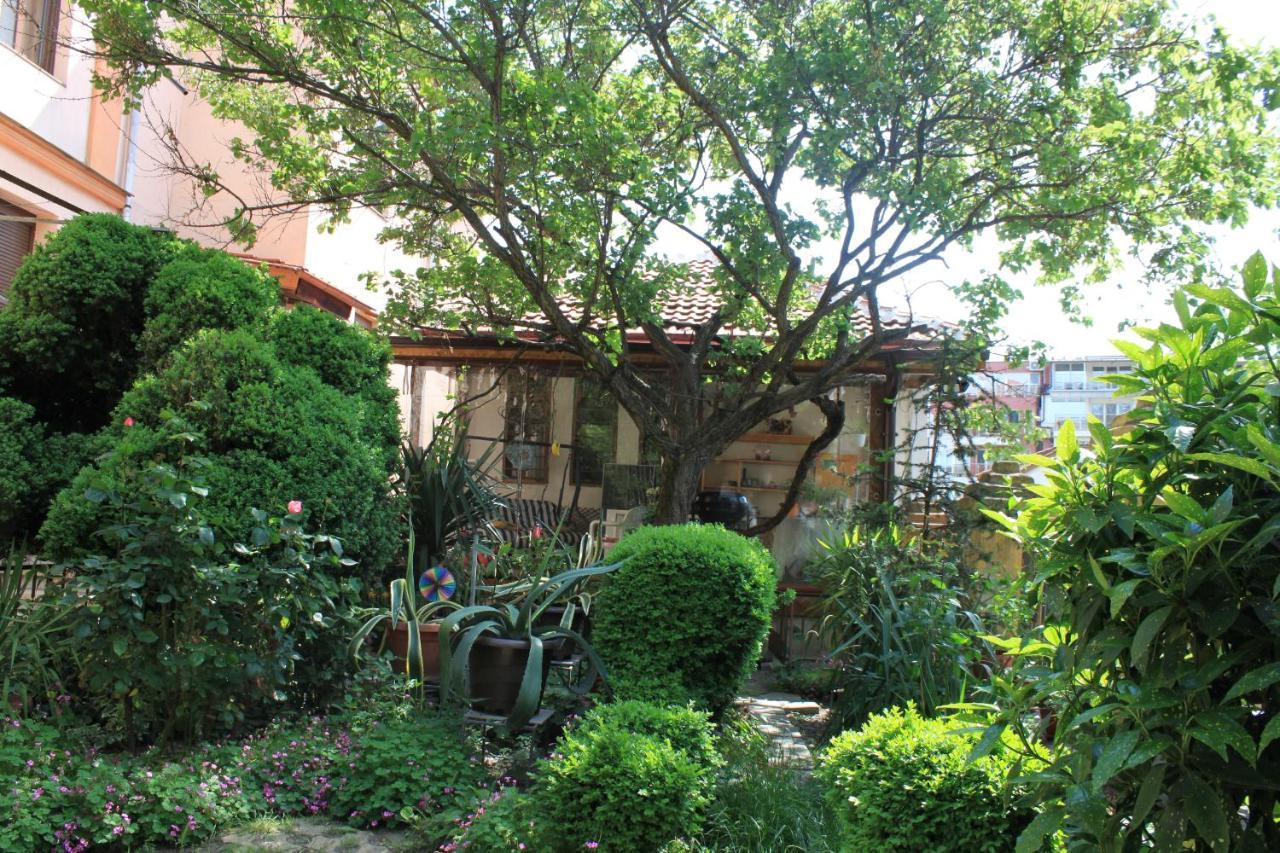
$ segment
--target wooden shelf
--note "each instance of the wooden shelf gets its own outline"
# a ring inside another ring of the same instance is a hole
[[[742,458],[722,458],[713,460],[713,464],[729,463],[746,464],[763,464],[786,465],[794,468],[798,464],[798,460],[780,460],[776,459],[766,460],[762,460]]]
[[[748,486],[725,486],[724,488],[734,490],[754,492],[783,493],[787,492],[787,487]]]
[[[740,443],[771,443],[801,445],[809,445],[815,436],[765,433],[747,433],[734,440]]]

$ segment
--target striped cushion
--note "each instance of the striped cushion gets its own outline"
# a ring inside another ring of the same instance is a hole
[[[548,535],[555,530],[564,512],[558,504],[546,500],[511,498],[497,508],[490,519],[499,540],[514,545],[526,544],[533,529],[540,524]],[[599,510],[579,508],[565,520],[560,532],[560,541],[567,546],[576,546],[588,531],[591,522],[599,517]]]

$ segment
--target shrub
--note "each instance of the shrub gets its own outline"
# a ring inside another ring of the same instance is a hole
[[[341,588],[322,564],[341,561],[341,548],[331,539],[304,535],[295,515],[277,523],[256,511],[249,546],[224,544],[202,518],[199,505],[208,490],[200,478],[204,460],[187,454],[187,445],[199,442],[185,424],[173,418],[162,427],[171,433],[157,457],[139,461],[140,469],[124,481],[124,487],[101,480],[92,483],[87,498],[103,506],[113,523],[103,533],[107,552],[75,563],[65,602],[76,607],[72,631],[83,666],[85,687],[100,709],[120,709],[109,718],[131,740],[161,742],[227,733],[249,715],[260,713],[291,695],[298,700],[337,676],[345,663],[342,603],[354,590]],[[305,677],[299,679],[294,660],[306,662]]]
[[[146,291],[144,306],[147,318],[140,342],[141,354],[149,367],[160,366],[169,353],[197,332],[206,328],[232,329],[266,322],[272,308],[280,303],[279,285],[270,274],[222,251],[203,248],[193,243],[178,244],[172,258],[160,268]]]
[[[536,832],[541,819],[535,809],[534,798],[512,786],[485,793],[464,810],[437,811],[427,816],[420,827],[436,849],[444,851],[471,850],[487,853],[534,853],[542,848],[536,846]]]
[[[610,554],[611,561],[628,561],[609,578],[599,596],[593,639],[608,668],[610,679],[622,695],[643,698],[648,691],[672,682],[676,694],[686,693],[717,714],[730,704],[754,668],[771,623],[776,583],[775,564],[761,543],[716,526],[691,525],[640,528],[627,536]]]
[[[1024,816],[1011,808],[1002,790],[1010,763],[999,753],[968,761],[977,738],[955,734],[956,722],[925,719],[910,705],[905,711],[898,708],[871,717],[860,730],[840,733],[820,756],[816,773],[843,828],[841,849],[850,853],[873,850],[1009,851],[1025,822]]]
[[[10,290],[10,303],[0,316],[0,391],[32,405],[38,420],[55,433],[92,432],[106,423],[112,408],[135,378],[139,356],[138,339],[144,325],[144,303],[148,286],[175,246],[174,240],[106,213],[77,216],[40,244],[20,265]]]
[[[389,499],[390,451],[366,441],[365,406],[324,383],[308,368],[282,363],[273,347],[248,330],[207,330],[188,342],[161,373],[142,378],[120,402],[110,432],[116,451],[100,464],[84,469],[56,499],[40,535],[47,549],[58,556],[74,556],[95,548],[93,534],[109,521],[102,507],[85,502],[84,494],[95,482],[100,491],[125,490],[130,479],[162,448],[162,413],[182,409],[201,439],[192,451],[210,461],[203,474],[211,494],[201,507],[205,520],[223,542],[247,541],[254,523],[250,508],[282,512],[289,500],[303,501],[302,519],[309,528],[323,530],[341,539],[365,579],[380,578],[400,543],[397,503]]]
[[[710,796],[714,766],[705,761],[710,735],[706,717],[683,709],[666,709],[634,703],[615,713],[603,708],[591,711],[580,726],[564,735],[554,755],[541,766],[539,780],[533,792],[540,850],[579,851],[592,841],[603,851],[656,851],[674,839],[695,834]]]
[[[1274,818],[1280,766],[1280,631],[1276,607],[1280,570],[1276,541],[1280,513],[1280,378],[1275,355],[1280,332],[1280,273],[1257,254],[1244,265],[1242,289],[1191,286],[1173,297],[1179,323],[1140,331],[1149,345],[1117,344],[1133,364],[1132,373],[1112,379],[1120,391],[1138,396],[1137,407],[1111,429],[1092,419],[1090,452],[1083,452],[1073,429],[1065,425],[1056,442],[1057,460],[1041,459],[1048,482],[1019,507],[1018,519],[1003,519],[1034,555],[1050,627],[1006,644],[1018,661],[1015,677],[993,685],[1003,711],[993,726],[1007,725],[1031,739],[1052,738],[1054,761],[1034,795],[1047,807],[1026,840],[1029,847],[1061,828],[1080,849],[1280,849],[1280,824]],[[1039,730],[1024,730],[1031,710],[1041,710]]]
[[[0,542],[7,542],[38,528],[53,497],[91,456],[97,443],[91,437],[78,434],[64,435],[50,434],[38,420],[32,407],[16,399],[0,397]]]
[[[451,802],[460,792],[473,790],[486,780],[482,765],[466,753],[460,722],[437,716],[424,716],[419,713],[396,716],[352,727],[353,746],[345,763],[340,766],[337,786],[330,796],[331,813],[355,826],[373,828],[397,826],[403,822],[402,811],[416,809],[429,810]]]

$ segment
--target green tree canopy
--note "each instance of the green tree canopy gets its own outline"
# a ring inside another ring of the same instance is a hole
[[[243,160],[267,170],[291,202],[320,201],[343,215],[353,205],[378,205],[397,214],[385,236],[432,263],[398,277],[392,317],[404,323],[527,331],[580,357],[664,451],[659,517],[682,518],[704,464],[767,415],[822,396],[856,372],[895,335],[878,324],[877,288],[990,230],[999,236],[1004,269],[1035,271],[1050,282],[1106,276],[1124,247],[1162,271],[1194,263],[1206,241],[1198,223],[1242,221],[1251,205],[1273,203],[1278,159],[1266,116],[1277,104],[1278,56],[1244,49],[1175,17],[1164,0],[923,0],[919,2],[688,0],[459,0],[452,2],[345,0],[85,0],[101,51],[117,74],[113,86],[134,93],[172,73],[198,86],[219,116],[243,122],[254,135],[235,148]],[[663,255],[663,236],[679,231],[715,260],[720,309],[685,342],[667,334],[654,306],[681,281]],[[659,370],[634,359],[626,329],[642,329],[664,363]],[[245,238],[266,208],[242,208],[229,223]],[[852,320],[868,311],[874,326],[869,337]],[[194,174],[215,191],[218,178],[202,167]],[[796,361],[816,358],[821,369],[796,372]],[[820,239],[838,248],[812,257]],[[751,335],[722,336],[730,325]]]

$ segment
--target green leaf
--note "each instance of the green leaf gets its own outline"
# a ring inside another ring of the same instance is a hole
[[[1192,498],[1170,487],[1165,489],[1161,494],[1166,504],[1174,513],[1187,520],[1202,523],[1206,520],[1204,509]]]
[[[1214,524],[1219,524],[1226,520],[1230,513],[1233,506],[1233,486],[1228,486],[1226,490],[1219,496],[1210,509],[1210,518]]]
[[[127,649],[127,641],[122,637],[115,637],[112,642],[112,647],[115,654],[119,657],[124,655]]]
[[[1233,749],[1252,764],[1256,759],[1256,745],[1246,730],[1235,720],[1223,713],[1215,711],[1196,713],[1188,733],[1194,738],[1214,750],[1224,761],[1228,760],[1227,755],[1227,747]]]
[[[1079,446],[1074,425],[1071,420],[1065,420],[1056,437],[1056,454],[1059,460],[1065,463],[1073,463],[1079,459]]]
[[[1272,480],[1272,475],[1265,465],[1255,459],[1234,454],[1211,452],[1198,452],[1186,455],[1188,459],[1209,462],[1237,469],[1268,480]]]
[[[1046,840],[1055,836],[1061,827],[1065,811],[1062,807],[1052,807],[1036,815],[1019,836],[1016,844],[1015,853],[1038,853],[1044,848]]]
[[[1235,685],[1227,692],[1222,701],[1227,702],[1250,693],[1262,690],[1280,681],[1280,662],[1272,662],[1248,673],[1237,681]]]
[[[1110,599],[1110,612],[1113,619],[1117,618],[1123,607],[1140,584],[1144,582],[1145,578],[1134,578],[1117,584],[1111,588],[1108,594]]]
[[[1149,647],[1160,631],[1172,610],[1172,606],[1165,606],[1147,615],[1135,630],[1130,650],[1131,662],[1141,670],[1145,670],[1147,652]]]
[[[1200,777],[1195,775],[1187,775],[1180,781],[1175,790],[1185,812],[1201,837],[1207,842],[1214,851],[1226,851],[1229,846],[1229,830],[1227,810],[1218,792]]]
[[[1258,749],[1259,755],[1263,752],[1271,742],[1280,737],[1280,713],[1270,719],[1264,729],[1259,740]]]
[[[1006,726],[1004,722],[989,725],[984,731],[983,734],[967,756],[969,762],[975,761],[989,754],[999,742]]]
[[[1118,773],[1138,742],[1140,734],[1137,729],[1130,729],[1112,737],[1108,740],[1094,768],[1091,778],[1091,785],[1095,793],[1100,792],[1105,784]]]
[[[1267,283],[1268,264],[1261,252],[1256,252],[1246,260],[1241,272],[1245,293],[1252,299],[1256,299]]]
[[[1131,817],[1129,832],[1141,828],[1157,799],[1163,792],[1163,784],[1166,771],[1166,765],[1159,765],[1149,769],[1139,787]]]

